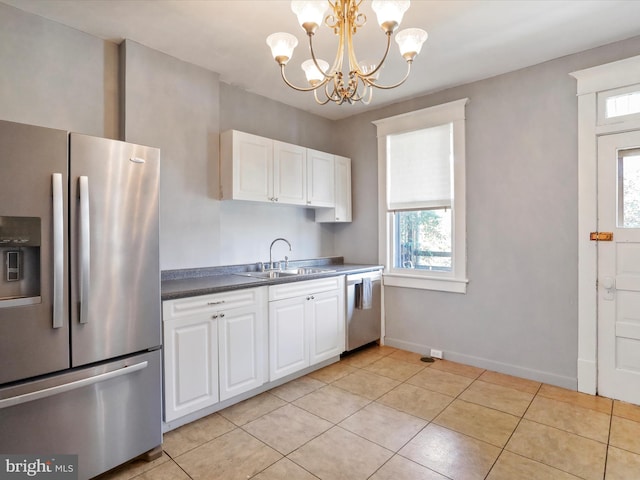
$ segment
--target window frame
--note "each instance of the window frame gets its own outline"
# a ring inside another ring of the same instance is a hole
[[[384,285],[389,286],[444,291],[464,294],[469,280],[466,275],[466,200],[465,107],[469,100],[465,98],[459,100],[403,114],[374,121],[377,128],[378,166],[378,183],[379,201],[378,205],[379,223],[379,261],[385,266]],[[422,271],[393,267],[394,243],[394,225],[393,212],[388,210],[387,204],[387,136],[441,125],[449,123],[453,125],[453,174],[452,268],[450,272]]]

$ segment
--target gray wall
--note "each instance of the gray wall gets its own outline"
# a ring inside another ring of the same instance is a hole
[[[578,254],[577,250],[578,194],[577,105],[575,80],[568,75],[572,71],[636,55],[640,52],[640,36],[629,40],[391,106],[338,122],[336,145],[352,158],[354,185],[354,223],[336,234],[336,248],[350,261],[374,262],[377,258],[377,220],[375,216],[377,184],[376,132],[373,120],[468,97],[466,129],[468,291],[466,295],[401,288],[385,288],[387,343],[424,353],[433,348],[443,350],[446,358],[571,388],[577,385]]]
[[[219,263],[220,239],[218,226],[220,222],[219,202],[214,199],[215,189],[211,186],[216,180],[218,150],[219,100],[219,83],[217,74],[179,60],[130,41],[125,41],[121,46],[121,57],[124,100],[122,110],[124,139],[131,142],[161,147],[160,237],[161,269],[168,269],[215,265]]]
[[[0,3],[0,119],[43,126],[110,138],[118,138],[118,51],[116,45]]]

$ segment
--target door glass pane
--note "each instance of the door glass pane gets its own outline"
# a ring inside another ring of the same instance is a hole
[[[640,148],[618,150],[618,227],[623,228],[640,228]]]
[[[394,213],[395,230],[394,255],[394,267],[397,268],[442,271],[451,271],[452,267],[452,208],[440,208],[436,209],[409,211],[399,211]]]

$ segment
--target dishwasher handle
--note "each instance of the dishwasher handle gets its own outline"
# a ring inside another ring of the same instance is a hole
[[[349,286],[361,284],[364,278],[370,278],[372,282],[380,281],[382,276],[381,271],[375,271],[371,272],[366,272],[358,274],[347,275],[346,280],[346,285]]]

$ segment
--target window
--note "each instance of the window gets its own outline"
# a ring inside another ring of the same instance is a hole
[[[380,190],[380,261],[386,266],[385,285],[442,290],[462,293],[466,292],[465,185],[464,109],[468,100],[464,99],[446,104],[374,122],[378,130],[378,147]]]
[[[640,85],[637,84],[600,92],[597,93],[597,105],[598,125],[614,124],[632,120],[636,120],[640,118]]]

